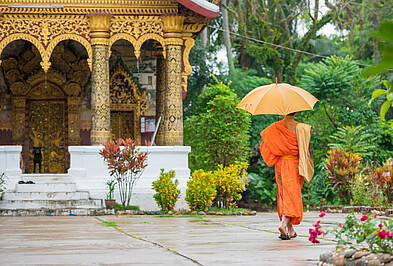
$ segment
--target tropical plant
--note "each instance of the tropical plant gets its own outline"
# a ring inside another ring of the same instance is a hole
[[[248,183],[247,173],[246,171],[247,167],[247,163],[239,163],[237,164],[232,164],[226,167],[219,165],[217,170],[213,173],[216,180],[216,185],[217,195],[215,201],[217,205],[225,208],[229,208],[229,203],[233,201],[239,201],[242,197],[242,192],[246,190],[246,186]]]
[[[147,166],[147,152],[143,152],[137,147],[137,143],[131,139],[119,139],[115,141],[103,142],[104,148],[99,153],[104,159],[108,167],[110,175],[114,177],[118,184],[120,199],[123,206],[129,205],[131,200],[133,188]]]
[[[7,182],[7,177],[4,172],[0,174],[0,199],[1,197],[3,192],[5,191]]]
[[[367,156],[372,157],[373,153],[375,152],[376,146],[373,142],[377,139],[372,135],[374,134],[369,133],[365,127],[366,126],[347,126],[340,128],[338,128],[336,132],[330,137],[331,140],[329,144],[329,148],[341,149],[351,153],[355,153],[360,155],[363,158]]]
[[[247,188],[247,189],[250,193],[250,199],[266,206],[272,206],[276,201],[277,194],[276,193],[276,184],[272,179],[271,177],[263,176],[260,175],[256,173],[249,173],[248,176],[249,184]]]
[[[186,198],[185,198],[191,210],[205,210],[212,205],[212,202],[216,196],[217,193],[216,188],[215,179],[211,171],[206,172],[201,169],[193,172],[192,176],[187,183]]]
[[[332,149],[328,152],[328,156],[325,162],[325,166],[327,171],[327,175],[334,189],[337,189],[339,195],[342,202],[345,204],[349,203],[352,199],[351,189],[350,185],[355,179],[356,174],[360,171],[359,165],[360,165],[361,158],[359,155],[350,153],[345,151],[341,149]]]
[[[385,197],[378,185],[379,179],[382,172],[380,168],[375,167],[367,166],[364,170],[355,177],[354,181],[350,184],[352,197],[351,205],[357,206],[361,206],[365,205],[370,206],[379,206],[385,201]]]
[[[108,190],[107,196],[107,200],[113,200],[114,198],[114,192],[116,184],[116,180],[114,179],[110,179],[112,180],[108,180],[106,183]]]
[[[242,110],[236,108],[239,101],[228,85],[221,83],[216,79],[217,84],[209,86],[198,98],[198,115],[195,115],[184,121],[184,138],[185,144],[191,146],[191,152],[189,155],[189,161],[191,170],[202,169],[206,171],[213,170],[220,164],[227,166],[238,161],[247,161],[249,153],[249,137],[248,132],[250,125],[250,118],[249,114]]]
[[[176,203],[176,202],[180,197],[180,191],[177,187],[179,183],[178,179],[173,180],[175,176],[175,171],[172,170],[166,173],[165,174],[164,169],[162,169],[160,174],[159,179],[153,182],[153,189],[157,192],[153,196],[157,204],[163,212],[173,211]]]
[[[381,120],[385,120],[386,113],[387,113],[389,109],[393,104],[393,83],[391,84],[390,84],[385,80],[382,82],[386,89],[378,89],[374,91],[371,98],[370,103],[376,99],[378,97],[385,94],[386,98],[385,102],[381,105],[380,112],[380,116]]]

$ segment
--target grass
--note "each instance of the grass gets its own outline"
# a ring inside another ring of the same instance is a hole
[[[246,210],[242,208],[235,208],[229,209],[223,208],[211,207],[209,208],[208,208],[207,212],[220,212],[224,214],[227,213],[238,213],[240,210],[243,214]]]
[[[124,206],[120,204],[116,203],[115,204],[115,211],[118,210],[135,210],[140,211],[140,208],[137,206],[131,206],[133,205],[128,206]]]

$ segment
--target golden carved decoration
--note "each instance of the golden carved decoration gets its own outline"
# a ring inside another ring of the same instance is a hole
[[[51,101],[29,101],[29,108],[29,172],[32,172],[33,168],[33,157],[32,153],[34,146],[42,146],[42,173],[64,173],[65,171],[65,101],[53,100]],[[42,85],[40,89],[46,92],[57,90],[53,87],[45,89]]]
[[[204,26],[206,26],[206,24],[203,24],[197,23],[195,24],[185,24],[183,28],[183,32],[192,33],[196,33],[201,31]]]
[[[160,117],[161,120],[156,136],[155,142],[157,146],[163,146],[164,142],[164,127],[163,125],[165,113],[165,105],[166,81],[165,83],[166,75],[165,73],[166,69],[166,64],[165,60],[163,56],[163,47],[157,46],[156,49],[157,62],[156,71],[156,121],[158,122]]]
[[[182,59],[181,52],[181,46],[175,45],[168,45],[167,48],[166,71],[166,79],[165,112],[163,127],[164,127],[164,146],[170,146],[183,145],[183,116],[182,99],[181,76],[181,63]]]
[[[38,50],[42,59],[41,66],[44,71],[47,72],[51,64],[49,60],[54,47],[56,47],[58,43],[64,40],[71,39],[79,42],[86,48],[89,58],[91,58],[92,54],[90,43],[90,38],[88,34],[89,30],[89,23],[86,16],[80,16],[64,15],[60,16],[50,15],[25,15],[7,14],[2,17],[0,25],[0,55],[5,46],[13,41],[21,39],[31,42]]]
[[[134,81],[131,75],[125,68],[121,60],[119,60],[116,64],[114,69],[111,71],[110,88],[111,110],[111,135],[112,139],[123,138],[132,138],[140,143],[140,117],[148,107],[148,102],[146,99],[146,89],[140,91],[137,85]]]
[[[92,15],[88,15],[90,23],[90,32],[91,44],[94,45],[107,45],[109,44],[109,40],[108,40],[110,35],[109,30],[110,32],[111,21],[112,15],[110,14],[90,14]]]
[[[162,21],[163,25],[163,29],[165,33],[181,33],[183,30],[184,25],[183,24],[185,17],[177,15],[173,15],[169,14],[170,15],[165,15],[160,17],[160,18]]]
[[[159,15],[171,13],[178,13],[178,3],[171,0],[93,0],[95,1],[87,0],[40,0],[38,3],[37,0],[3,0],[0,4],[0,11],[4,14],[12,12],[23,13],[52,14],[87,14],[95,12],[108,12],[112,14],[155,15]],[[58,6],[62,8],[30,8],[24,6],[35,6],[33,5],[46,6],[44,5]],[[7,7],[11,5],[14,6],[21,5],[21,8],[11,7]]]
[[[100,145],[102,141],[108,141],[110,138],[110,106],[109,83],[109,59],[108,46],[102,45],[93,45],[93,69],[91,77],[92,81],[91,101],[92,119],[91,142],[92,145]]]
[[[158,42],[162,45],[164,45],[164,40],[163,36],[162,23],[158,17],[140,16],[116,16],[113,20],[111,26],[111,32],[110,30],[111,37],[109,41],[110,48],[116,40],[123,39],[129,41],[133,45],[134,49],[134,53],[137,58],[141,57],[140,56],[140,50],[144,42],[150,39],[156,40]]]

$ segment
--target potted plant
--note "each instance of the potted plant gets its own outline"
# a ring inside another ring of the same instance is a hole
[[[108,189],[107,198],[105,200],[105,204],[107,209],[113,209],[115,206],[114,191],[116,183],[116,180],[112,179],[113,180],[108,180],[106,184]]]

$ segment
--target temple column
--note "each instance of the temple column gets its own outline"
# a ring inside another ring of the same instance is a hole
[[[90,26],[90,35],[92,47],[93,60],[92,65],[92,81],[91,104],[92,116],[91,139],[91,145],[100,145],[102,141],[107,141],[111,138],[110,131],[110,112],[109,67],[109,36],[111,15],[101,14],[89,14]]]
[[[163,128],[163,146],[183,146],[183,119],[182,96],[182,79],[181,75],[182,65],[182,47],[183,43],[182,36],[184,17],[176,15],[167,15],[161,17],[163,24],[165,42],[166,58],[166,71],[165,75],[166,79],[166,85],[165,100],[164,102],[165,108]]]
[[[161,121],[155,138],[155,142],[157,146],[163,146],[164,142],[164,128],[163,123],[165,111],[165,102],[166,84],[165,80],[166,74],[166,64],[165,59],[163,55],[163,48],[160,44],[156,48],[157,67],[156,80],[156,121],[158,121],[161,116]]]

